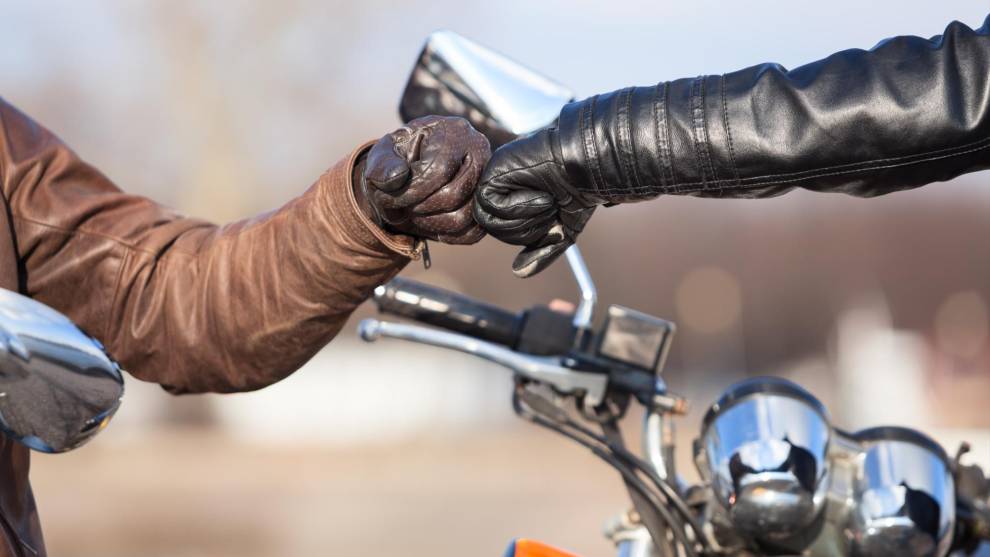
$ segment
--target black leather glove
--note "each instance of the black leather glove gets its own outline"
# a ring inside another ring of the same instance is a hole
[[[363,211],[378,225],[387,231],[454,244],[473,244],[485,235],[472,216],[473,198],[478,179],[491,154],[488,140],[462,118],[429,116],[414,120],[393,133],[383,136],[355,166],[354,183],[356,198]]]
[[[556,128],[548,128],[525,138],[511,142],[498,149],[482,175],[481,184],[476,194],[475,219],[484,229],[498,239],[511,244],[525,246],[513,261],[513,272],[519,277],[527,277],[539,272],[551,263],[573,243],[591,216],[598,200],[574,188],[562,165]]]
[[[755,198],[776,196],[796,187],[868,197],[916,187],[990,167],[990,18],[976,31],[956,22],[949,25],[942,36],[931,38],[901,37],[885,40],[871,50],[847,50],[790,71],[776,64],[766,64],[723,75],[708,75],[616,91],[564,106],[555,127],[499,148],[485,172],[477,191],[476,220],[497,239],[527,246],[513,264],[516,275],[529,276],[546,267],[577,236],[595,204],[637,201],[664,194],[710,197]]]

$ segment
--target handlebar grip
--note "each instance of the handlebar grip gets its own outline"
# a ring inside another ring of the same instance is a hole
[[[398,277],[375,289],[373,300],[381,312],[408,318],[416,321],[510,347],[514,347],[518,341],[522,322],[521,316],[472,298],[413,280]]]

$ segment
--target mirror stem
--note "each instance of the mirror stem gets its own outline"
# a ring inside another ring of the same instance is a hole
[[[565,251],[566,258],[580,290],[581,299],[573,319],[573,324],[580,332],[590,329],[595,305],[597,301],[597,291],[582,255],[577,245],[573,245]]]

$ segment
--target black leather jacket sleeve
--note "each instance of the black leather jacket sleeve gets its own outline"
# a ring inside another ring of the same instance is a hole
[[[928,39],[906,36],[885,40],[870,50],[847,50],[790,71],[776,64],[766,64],[719,76],[706,76],[626,89],[569,104],[562,111],[557,125],[562,159],[571,183],[600,202],[636,201],[667,193],[712,197],[768,197],[798,187],[819,191],[837,191],[859,196],[874,196],[914,187],[990,167],[990,17],[977,31],[955,21],[941,35]]]

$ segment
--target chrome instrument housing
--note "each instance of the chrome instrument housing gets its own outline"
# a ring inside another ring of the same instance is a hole
[[[879,427],[861,431],[852,435],[862,448],[855,488],[856,510],[851,514],[849,526],[853,541],[852,554],[865,556],[898,555],[912,557],[946,554],[951,540],[955,519],[955,489],[949,460],[942,447],[920,432],[902,427]]]
[[[703,453],[701,473],[711,484],[715,500],[737,531],[758,544],[800,551],[814,540],[807,535],[823,514],[828,486],[828,453],[831,431],[826,411],[819,401],[796,384],[777,378],[755,378],[732,386],[709,411],[704,419],[700,448]]]
[[[948,553],[955,527],[955,488],[950,461],[942,447],[921,432],[901,427],[878,427],[850,433],[831,427],[824,406],[808,392],[791,382],[774,378],[755,378],[732,386],[706,414],[696,457],[701,475],[710,485],[708,513],[713,522],[730,526],[733,532],[720,542],[769,554],[844,555],[875,557],[892,555],[941,557]]]

